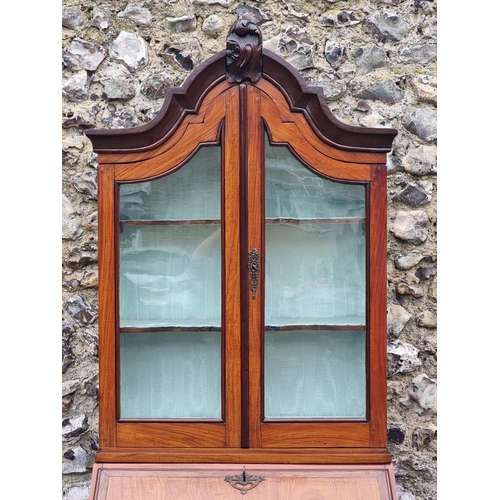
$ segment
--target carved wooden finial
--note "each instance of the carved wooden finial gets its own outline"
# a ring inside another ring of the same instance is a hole
[[[226,48],[226,60],[227,78],[229,82],[241,82],[245,80],[250,80],[255,83],[261,77],[262,71],[262,37],[260,29],[254,22],[244,19],[238,19],[231,28],[227,37]]]

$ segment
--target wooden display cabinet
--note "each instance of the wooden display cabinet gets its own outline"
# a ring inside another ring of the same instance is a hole
[[[169,89],[161,110],[152,122],[130,129],[86,131],[99,158],[99,302],[100,370],[99,443],[90,498],[128,498],[155,498],[152,484],[158,484],[160,498],[198,498],[177,493],[181,479],[208,486],[199,498],[230,498],[251,489],[256,500],[272,493],[259,485],[250,487],[249,477],[265,477],[277,484],[272,498],[311,498],[302,491],[310,487],[320,492],[331,487],[344,499],[396,498],[391,459],[386,446],[386,161],[396,130],[363,128],[344,125],[331,114],[319,88],[308,87],[295,69],[263,46],[259,29],[252,22],[238,20],[227,37],[227,48],[200,65],[179,88]],[[373,493],[345,485],[373,477]],[[225,480],[233,471],[235,484]]]

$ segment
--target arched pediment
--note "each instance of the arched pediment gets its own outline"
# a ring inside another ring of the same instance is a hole
[[[234,27],[229,34],[226,48],[205,61],[193,71],[181,86],[167,89],[164,103],[155,118],[146,124],[126,129],[92,129],[85,132],[92,142],[94,151],[98,153],[138,153],[156,148],[175,133],[175,129],[187,115],[197,115],[202,103],[207,95],[216,89],[222,92],[245,81],[245,84],[259,86],[259,82],[266,81],[277,89],[284,96],[291,112],[301,113],[319,138],[331,146],[345,151],[360,152],[386,153],[390,151],[397,131],[391,128],[371,128],[348,125],[337,119],[329,109],[321,87],[309,87],[298,71],[284,59],[267,49],[261,49],[261,41],[249,41],[248,35],[239,36]],[[235,51],[231,44],[237,45],[236,41],[240,40],[241,48],[236,49],[241,64],[237,64],[230,58]],[[250,55],[254,58],[259,57],[258,61],[251,60]],[[255,47],[252,53],[252,43]],[[242,69],[242,64],[247,67]]]

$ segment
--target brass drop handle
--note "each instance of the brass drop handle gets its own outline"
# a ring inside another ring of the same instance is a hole
[[[256,292],[258,288],[258,282],[259,260],[259,256],[258,252],[256,248],[252,248],[249,252],[249,257],[248,268],[250,276],[250,288],[252,292],[252,299],[255,299],[256,295]]]

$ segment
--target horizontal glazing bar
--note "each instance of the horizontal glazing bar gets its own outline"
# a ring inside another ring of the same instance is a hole
[[[325,324],[317,325],[299,325],[295,324],[293,325],[279,325],[281,326],[269,325],[265,326],[265,331],[280,331],[287,332],[285,331],[304,330],[308,330],[312,331],[316,330],[341,331],[360,331],[364,332],[365,326],[360,324],[354,325],[323,325]]]

